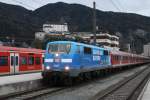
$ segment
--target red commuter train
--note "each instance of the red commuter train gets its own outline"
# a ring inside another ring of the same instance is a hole
[[[2,75],[17,74],[24,73],[35,72],[42,71],[43,67],[43,62],[44,60],[43,59],[45,50],[44,52],[44,50],[29,48],[22,48],[12,47],[4,46],[0,46],[0,75]]]

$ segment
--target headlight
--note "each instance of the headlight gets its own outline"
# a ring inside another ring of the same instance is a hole
[[[57,53],[54,55],[57,57],[60,55]]]
[[[50,66],[46,66],[46,70],[50,70],[52,68]]]
[[[70,70],[70,67],[69,66],[65,66],[65,70],[68,71]]]

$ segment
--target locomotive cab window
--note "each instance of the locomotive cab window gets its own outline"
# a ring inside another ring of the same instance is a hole
[[[67,43],[64,43],[60,44],[50,44],[48,49],[48,53],[69,53],[71,48],[71,44]]]
[[[6,56],[0,56],[0,66],[8,66],[8,57]]]
[[[92,49],[88,47],[84,47],[84,54],[92,54]]]

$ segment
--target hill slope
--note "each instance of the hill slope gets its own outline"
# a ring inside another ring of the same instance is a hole
[[[19,36],[32,37],[33,39],[34,35],[34,32],[38,31],[42,25],[44,23],[48,21],[51,22],[57,22],[61,19],[63,18],[69,25],[70,32],[71,31],[92,31],[92,9],[88,7],[82,5],[76,4],[70,4],[59,2],[57,3],[49,4],[37,9],[34,11],[30,11],[24,8],[17,6],[0,3],[0,18],[3,20],[0,20],[0,34],[5,34]],[[139,53],[140,52],[142,51],[142,47],[144,43],[150,42],[150,27],[149,29],[150,23],[150,18],[148,17],[143,16],[135,14],[125,13],[104,12],[97,10],[97,24],[102,31],[109,31],[113,33],[118,32],[119,32],[118,35],[122,38],[120,39],[121,45],[123,48],[125,43],[129,43],[132,44],[133,49],[137,49]]]

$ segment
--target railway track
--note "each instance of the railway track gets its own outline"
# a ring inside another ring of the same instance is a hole
[[[93,100],[137,100],[138,96],[140,93],[142,89],[148,80],[150,75],[150,65],[148,65],[148,67],[147,67],[141,71],[140,71],[133,75],[129,77],[125,78],[126,79],[122,81],[117,83],[117,84],[114,85],[109,87],[105,90],[101,91],[95,95],[95,96],[90,99]]]
[[[28,100],[37,98],[48,94],[49,95],[50,93],[50,95],[54,93],[56,93],[67,89],[71,89],[68,87],[69,88],[65,87],[39,87],[39,88],[31,90],[19,92],[14,93],[6,95],[0,96],[0,100]],[[109,91],[107,90],[101,94],[99,95],[98,96],[97,100],[105,100],[100,98],[106,97],[107,94],[112,92],[115,91],[115,87],[116,89],[120,88],[116,86],[120,86],[120,87],[124,84],[126,83],[122,82],[120,84],[122,85],[112,86],[114,87],[110,89],[114,89],[110,91],[109,89]],[[73,88],[78,88],[84,86],[84,85],[92,83],[94,80],[98,80],[97,79],[93,79],[93,80],[86,82],[84,82],[78,85],[73,86],[72,88],[75,89]],[[136,73],[137,74],[131,77],[133,78],[128,78],[128,82],[129,81],[131,80],[136,76],[141,73],[141,70],[140,72]],[[146,67],[143,71],[142,69],[142,73],[143,72],[146,70],[147,72]],[[118,72],[116,73],[120,73],[122,72]],[[127,82],[127,81],[123,80],[126,82]],[[92,100],[94,100],[93,98]],[[108,98],[107,100],[109,100]],[[150,68],[149,69],[150,71]]]
[[[18,92],[6,95],[0,97],[0,100],[29,100],[39,97],[43,95],[55,93],[65,89],[64,87],[40,87],[40,88],[27,91]]]

